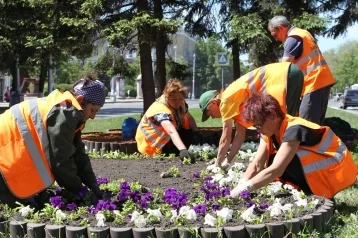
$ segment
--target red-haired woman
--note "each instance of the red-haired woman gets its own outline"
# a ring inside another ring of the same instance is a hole
[[[292,117],[283,113],[277,100],[269,95],[258,95],[256,94],[245,101],[242,117],[245,121],[253,123],[254,125],[261,134],[260,144],[255,158],[246,171],[243,179],[231,192],[231,196],[235,197],[242,191],[247,190],[251,191],[266,185],[277,178],[295,185],[305,192],[331,198],[340,191],[355,183],[358,170],[350,153],[342,141],[334,133],[329,127],[321,126],[298,117]]]

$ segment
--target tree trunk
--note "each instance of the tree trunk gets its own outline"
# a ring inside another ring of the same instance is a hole
[[[232,48],[233,62],[233,82],[241,76],[240,67],[240,60],[239,55],[240,57],[240,52],[239,43],[237,38],[235,38],[231,43]]]
[[[142,79],[142,86],[144,106],[144,114],[155,99],[155,90],[153,76],[152,64],[151,51],[151,47],[149,43],[149,39],[147,39],[150,35],[150,29],[147,27],[138,27],[139,55],[140,53],[140,63]],[[138,12],[149,11],[148,3],[147,0],[141,0],[137,2],[138,4]]]
[[[47,77],[48,69],[48,61],[46,57],[42,57],[41,62],[40,69],[39,82],[39,86],[38,97],[42,97],[45,96],[44,93],[44,85],[46,81]]]
[[[166,74],[165,59],[166,61],[165,54],[167,45],[166,42],[166,32],[163,30],[159,29],[156,33],[156,69],[155,73],[157,81],[157,96],[162,94],[163,91],[166,84]],[[163,20],[163,13],[162,4],[161,0],[155,0],[154,3],[154,13],[155,17],[159,20]]]

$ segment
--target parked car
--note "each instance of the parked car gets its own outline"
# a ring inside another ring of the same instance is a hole
[[[346,89],[341,97],[340,102],[340,108],[346,109],[349,106],[354,107],[358,106],[358,90]]]
[[[335,101],[339,101],[341,97],[343,94],[344,93],[336,93],[335,95],[334,93],[333,100]]]

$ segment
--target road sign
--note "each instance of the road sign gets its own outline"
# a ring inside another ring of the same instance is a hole
[[[217,65],[222,66],[228,66],[229,64],[228,54],[226,53],[217,53],[216,61]]]

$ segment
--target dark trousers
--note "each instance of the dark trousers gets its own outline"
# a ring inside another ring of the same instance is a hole
[[[188,149],[191,144],[192,144],[193,136],[193,131],[190,129],[184,129],[182,128],[177,131],[182,141],[186,147]],[[179,155],[179,151],[172,141],[171,139],[162,149],[162,153],[165,154],[169,155],[175,153],[173,154]]]
[[[302,72],[297,65],[293,64],[291,64],[288,70],[287,83],[286,101],[287,113],[288,114],[292,116],[297,116],[298,114],[298,110],[300,109],[301,99],[300,100],[302,90],[303,88],[304,76]]]
[[[320,125],[323,125],[324,120],[326,112],[327,109],[331,86],[327,86],[327,87],[322,88],[307,94],[303,96],[301,104],[299,111],[299,116],[302,118]]]
[[[41,192],[35,196],[30,198],[24,199],[17,198],[17,197],[12,194],[5,182],[2,176],[0,174],[0,203],[7,204],[10,208],[14,208],[20,206],[14,202],[19,202],[25,206],[30,205],[30,207],[34,208],[37,210],[39,210],[43,208],[45,201],[48,202],[48,197],[46,193],[47,192]]]
[[[312,192],[308,185],[307,181],[306,181],[302,166],[298,156],[296,154],[289,164],[286,169],[282,176],[279,178],[285,181],[289,182],[297,186],[304,192],[307,194],[312,194]],[[268,166],[270,166],[271,165],[276,154],[272,154],[269,158]]]

